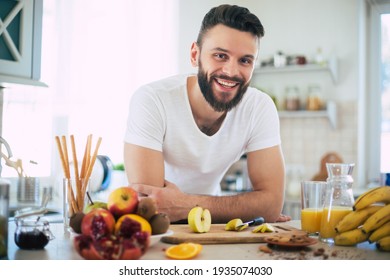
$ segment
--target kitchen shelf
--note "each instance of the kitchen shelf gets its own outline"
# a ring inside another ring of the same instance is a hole
[[[267,74],[297,72],[308,72],[321,71],[325,71],[329,72],[334,83],[336,84],[338,80],[338,62],[336,58],[333,58],[328,61],[327,65],[322,66],[322,65],[315,64],[293,65],[288,65],[281,67],[277,67],[269,66],[261,67],[255,70],[254,74]]]
[[[337,111],[336,104],[332,101],[328,101],[330,102],[327,102],[326,110],[312,111],[301,110],[297,111],[279,111],[278,113],[280,118],[328,118],[329,121],[332,128],[335,129],[337,128]]]

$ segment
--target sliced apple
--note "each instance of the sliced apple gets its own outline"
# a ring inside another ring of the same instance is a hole
[[[225,230],[228,231],[238,231],[239,228],[240,230],[245,228],[247,228],[241,225],[243,225],[243,221],[241,219],[237,218],[230,220],[225,226]]]
[[[205,233],[209,231],[211,227],[211,216],[210,211],[199,206],[195,206],[197,207],[192,208],[188,214],[188,223],[193,232],[200,233]]]
[[[267,223],[263,223],[265,224],[262,224],[256,227],[251,231],[254,233],[258,233],[258,232],[262,233],[269,232],[274,232],[275,230],[273,226]]]

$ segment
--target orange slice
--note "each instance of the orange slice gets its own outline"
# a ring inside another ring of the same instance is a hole
[[[177,245],[174,245],[168,248],[165,252],[166,256],[172,259],[182,260],[189,259],[193,258],[200,253],[202,249],[202,245],[201,244],[193,243],[187,242],[189,243],[181,243]]]

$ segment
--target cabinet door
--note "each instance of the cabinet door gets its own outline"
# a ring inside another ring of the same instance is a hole
[[[4,75],[9,76],[27,79],[40,80],[41,50],[42,18],[42,0],[22,0],[18,1],[12,0],[1,0],[0,11],[0,75]]]

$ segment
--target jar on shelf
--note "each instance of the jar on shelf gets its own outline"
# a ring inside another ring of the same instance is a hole
[[[285,54],[284,54],[280,51],[278,51],[274,56],[274,67],[279,68],[277,67],[282,67],[286,66],[287,60],[287,58]]]
[[[315,63],[321,66],[326,66],[327,63],[323,55],[322,48],[318,47],[320,48],[317,48],[317,51],[315,55]]]
[[[299,91],[297,86],[290,86],[286,88],[285,95],[285,110],[290,111],[295,111],[300,109],[300,100]]]
[[[321,89],[319,85],[310,85],[308,89],[308,93],[306,101],[306,110],[313,111],[321,110],[323,106],[322,98],[322,94]]]

